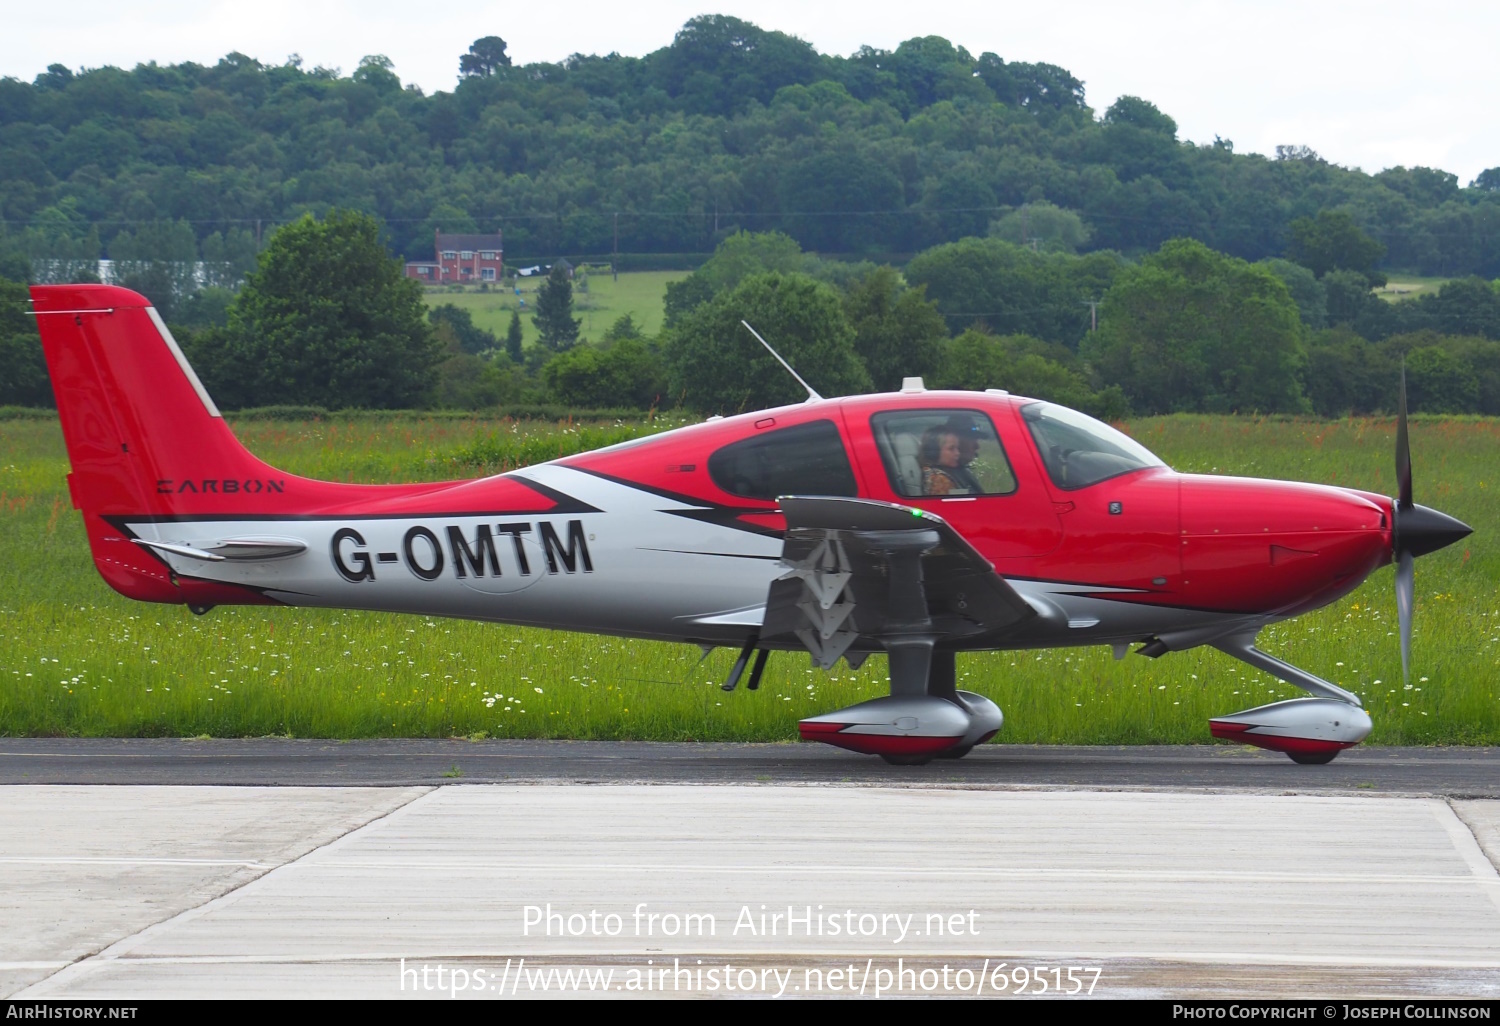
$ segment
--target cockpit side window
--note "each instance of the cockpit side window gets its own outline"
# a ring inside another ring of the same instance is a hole
[[[1161,460],[1143,446],[1120,431],[1076,411],[1049,403],[1039,402],[1022,407],[1021,414],[1036,444],[1040,456],[1053,483],[1060,489],[1075,490],[1139,469],[1166,466]]]
[[[812,495],[857,496],[858,489],[850,462],[836,426],[829,420],[819,420],[799,425],[767,431],[723,447],[708,457],[709,476],[718,487],[731,494],[748,498],[771,500],[783,495]]]
[[[897,410],[873,415],[870,422],[893,490],[902,497],[999,495],[1014,492],[1018,484],[991,420],[979,411],[955,409]]]

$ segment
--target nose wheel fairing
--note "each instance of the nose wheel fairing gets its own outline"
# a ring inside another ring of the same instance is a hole
[[[1211,641],[1214,648],[1310,693],[1315,697],[1286,700],[1211,719],[1209,728],[1214,737],[1281,752],[1300,763],[1327,763],[1340,752],[1365,740],[1372,728],[1372,721],[1356,694],[1261,651],[1255,644],[1256,632],[1250,631]]]
[[[1371,718],[1362,708],[1331,698],[1305,698],[1282,701],[1246,710],[1210,720],[1212,736],[1287,754],[1297,761],[1313,761],[1297,758],[1326,756],[1329,760],[1339,752],[1363,741],[1373,728]]]

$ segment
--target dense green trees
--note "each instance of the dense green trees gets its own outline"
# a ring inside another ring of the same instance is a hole
[[[428,319],[445,343],[450,342],[465,353],[480,354],[495,350],[500,346],[495,334],[474,325],[471,312],[450,302],[433,307],[427,311]]]
[[[579,345],[549,360],[542,368],[541,377],[551,401],[583,408],[652,408],[662,405],[667,386],[665,365],[655,346],[639,334],[628,314],[617,321],[605,335],[599,346]]]
[[[667,336],[665,350],[673,394],[694,409],[727,414],[799,401],[807,396],[741,324],[748,321],[785,358],[812,387],[827,397],[869,391],[871,379],[855,350],[855,339],[836,290],[804,275],[773,272],[751,276],[688,313]]]
[[[932,248],[913,259],[905,275],[890,265],[832,262],[806,253],[784,233],[741,233],[728,236],[701,269],[667,289],[668,324],[660,339],[643,338],[629,317],[618,322],[596,343],[583,342],[561,353],[534,348],[529,379],[504,358],[462,366],[450,356],[435,401],[457,406],[479,401],[539,401],[598,407],[681,405],[700,412],[730,412],[797,400],[798,389],[741,327],[741,318],[756,324],[823,393],[896,388],[903,377],[922,374],[930,388],[998,388],[1060,402],[1110,419],[1136,412],[1197,411],[1367,413],[1393,410],[1402,361],[1406,361],[1411,406],[1415,411],[1500,413],[1500,286],[1478,279],[1458,279],[1419,299],[1394,303],[1378,298],[1360,270],[1328,269],[1320,280],[1308,267],[1278,257],[1252,265],[1189,240],[1174,240],[1135,262],[1110,253],[1044,253],[995,238],[970,238]],[[1088,334],[1088,304],[1078,296],[1100,296],[1100,330]],[[441,335],[457,338],[441,305],[431,313]],[[956,307],[993,304],[989,311]]]
[[[52,395],[34,318],[29,315],[29,296],[24,282],[16,282],[0,277],[0,405],[52,406]]]
[[[877,390],[896,390],[906,376],[928,374],[938,363],[947,334],[945,323],[937,308],[925,299],[925,287],[907,288],[896,270],[887,265],[872,270],[850,287],[843,297],[844,312],[854,332],[854,345]]]
[[[1476,336],[1444,334],[1430,329],[1390,336],[1373,343],[1345,326],[1318,333],[1309,340],[1306,391],[1315,411],[1330,416],[1395,410],[1401,365],[1405,360],[1410,408],[1419,412],[1500,414],[1500,341]]]
[[[1193,240],[1174,240],[1137,265],[1124,269],[1103,300],[1098,332],[1088,339],[1083,350],[1105,382],[1120,385],[1139,412],[1298,412],[1308,408],[1302,392],[1303,334],[1298,308],[1282,281],[1268,270],[1213,251]]]
[[[544,402],[583,407],[684,407],[701,412],[732,412],[798,400],[802,393],[739,323],[749,319],[824,395],[897,388],[903,377],[920,373],[932,387],[1003,388],[1107,416],[1174,411],[1311,412],[1334,416],[1391,410],[1403,360],[1414,411],[1500,414],[1500,285],[1478,278],[1457,279],[1420,298],[1392,304],[1373,293],[1367,271],[1330,265],[1320,277],[1302,264],[1277,258],[1253,265],[1189,239],[1173,240],[1133,262],[1111,252],[1044,252],[991,236],[941,244],[915,256],[904,274],[894,266],[829,260],[807,253],[786,233],[733,233],[701,268],[668,290],[666,327],[659,338],[646,338],[627,316],[596,340],[578,340],[566,270],[560,262],[544,287],[538,324],[559,323],[558,335],[522,354],[520,313],[513,313],[504,345],[452,302],[425,309],[419,287],[385,254],[377,220],[337,210],[320,221],[307,216],[275,232],[243,289],[203,288],[179,301],[171,262],[143,259],[127,279],[166,312],[207,383],[225,408],[294,403],[331,407],[482,406]],[[42,404],[50,399],[40,349],[21,286],[0,284],[0,403]],[[1090,302],[1101,310],[1098,332],[1088,332]],[[35,266],[10,258],[13,271]]]
[[[232,408],[237,405],[300,404],[328,407],[399,408],[421,405],[435,381],[442,350],[427,321],[419,283],[404,277],[400,263],[390,258],[379,237],[381,229],[373,217],[336,210],[320,221],[306,216],[276,231],[230,310],[227,328],[202,335],[191,348],[210,390]]]
[[[915,256],[905,272],[912,284],[926,286],[926,294],[936,303],[953,331],[980,323],[998,334],[1028,334],[1075,347],[1090,326],[1088,302],[1098,300],[1111,284],[1123,263],[1116,253],[1096,252],[1080,259],[1061,254],[1038,253],[997,238],[967,238],[951,244],[940,245]]]
[[[1075,211],[1066,210],[1044,200],[1024,204],[993,222],[988,234],[1017,245],[1055,252],[1075,253],[1086,245],[1092,232]]]
[[[943,388],[976,389],[1001,388],[1022,395],[1046,399],[1103,417],[1118,418],[1129,414],[1130,404],[1118,384],[1096,389],[1090,380],[1089,371],[1076,354],[1065,347],[1026,335],[994,336],[982,330],[970,328],[945,345],[941,366],[930,384]]]
[[[1311,270],[1319,278],[1334,270],[1352,271],[1365,275],[1372,285],[1384,284],[1384,277],[1374,281],[1375,268],[1386,252],[1385,246],[1362,231],[1347,211],[1323,210],[1314,218],[1299,218],[1289,225],[1290,242],[1288,253],[1291,258]]]
[[[1439,169],[1395,168],[1372,175],[1331,165],[1306,148],[1283,148],[1276,159],[1235,153],[1232,144],[1182,142],[1170,116],[1144,99],[1124,96],[1098,117],[1088,106],[1081,81],[1066,69],[972,53],[939,36],[910,39],[891,50],[865,47],[847,58],[820,54],[803,41],[729,17],[709,15],[689,21],[670,44],[641,58],[576,55],[561,63],[513,66],[502,39],[486,35],[458,59],[463,76],[454,89],[429,96],[402,85],[388,59],[372,54],[351,75],[229,54],[217,63],[73,71],[56,65],[31,83],[0,79],[0,249],[26,255],[39,279],[71,278],[99,257],[175,262],[177,225],[190,225],[200,257],[227,275],[244,273],[246,247],[273,225],[341,206],[381,216],[393,250],[409,258],[430,257],[434,226],[457,232],[503,227],[509,254],[531,260],[613,252],[616,232],[623,253],[706,253],[735,230],[782,230],[807,248],[882,257],[982,234],[994,220],[1005,239],[1052,242],[1009,216],[1027,206],[1040,220],[1046,204],[1071,215],[1069,245],[1140,255],[1184,235],[1250,261],[1285,255],[1293,225],[1336,210],[1387,251],[1383,265],[1434,274],[1500,276],[1500,176],[1486,172],[1465,189]]]

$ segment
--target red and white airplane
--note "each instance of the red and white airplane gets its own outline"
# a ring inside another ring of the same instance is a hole
[[[1366,737],[1372,724],[1357,695],[1258,650],[1254,640],[1264,627],[1333,602],[1394,559],[1404,665],[1411,631],[1412,559],[1465,537],[1468,526],[1412,502],[1404,400],[1398,428],[1398,499],[1340,487],[1176,473],[1127,435],[1073,410],[1000,392],[928,391],[914,378],[898,393],[827,399],[719,419],[488,478],[436,484],[360,485],[301,479],[262,463],[236,440],[160,317],[143,296],[115,286],[63,285],[31,289],[71,463],[70,496],[84,518],[97,570],[122,595],[204,611],[221,603],[317,606],[428,614],[742,649],[725,688],[734,688],[754,656],[747,687],[755,689],[770,650],[806,651],[823,669],[886,652],[892,694],[801,721],[802,737],[907,764],[963,755],[1001,728],[1002,712],[987,698],[954,688],[956,653],[1101,644],[1151,657],[1208,644],[1311,694],[1211,720],[1212,735],[1287,753],[1297,762],[1325,762]]]

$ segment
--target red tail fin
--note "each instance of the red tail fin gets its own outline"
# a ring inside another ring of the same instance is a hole
[[[72,501],[84,517],[96,566],[109,585],[131,598],[196,605],[270,601],[249,589],[179,577],[166,562],[139,544],[124,522],[261,517],[296,519],[348,513],[386,515],[418,510],[546,510],[554,500],[516,480],[390,485],[352,485],[313,480],[284,473],[255,458],[235,438],[155,309],[139,294],[123,288],[99,285],[33,286],[31,293],[72,468],[68,481]]]
[[[34,286],[31,292],[73,471],[69,481],[74,504],[88,515],[213,513],[243,510],[247,492],[269,498],[286,495],[286,476],[258,460],[237,441],[161,319],[145,298],[127,289],[100,285]]]
[[[108,519],[113,516],[163,516],[243,512],[251,495],[267,511],[289,510],[297,499],[288,494],[290,478],[254,457],[237,441],[161,319],[145,298],[127,289],[100,285],[33,286],[31,293],[72,468],[68,483],[74,507],[83,511],[96,564],[109,584],[132,598],[173,602],[189,601],[162,561],[129,542]]]

